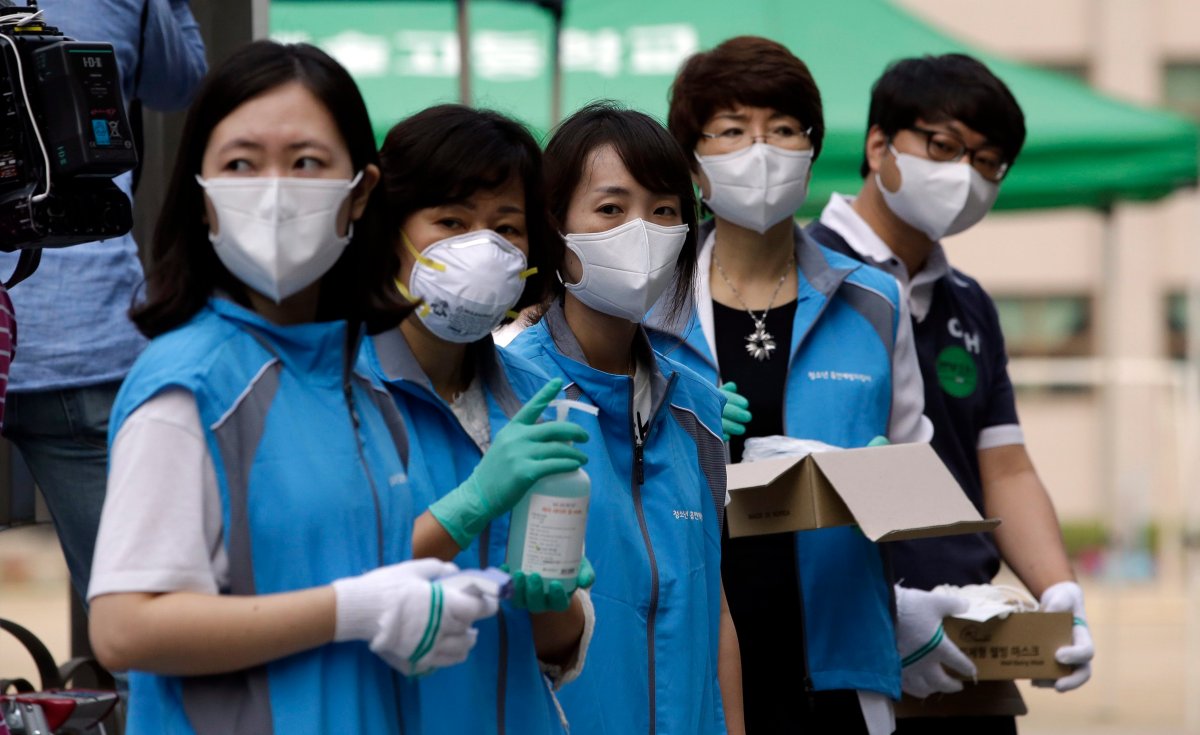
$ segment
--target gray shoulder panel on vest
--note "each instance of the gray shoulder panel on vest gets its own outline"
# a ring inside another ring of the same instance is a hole
[[[274,733],[267,670],[264,665],[250,669],[214,676],[186,677],[182,679],[182,701],[187,718],[197,735],[270,735]]]
[[[407,427],[390,393],[385,389],[379,387],[361,375],[355,374],[354,378],[364,390],[383,417],[403,466],[407,472],[409,456],[409,441]]]
[[[228,541],[230,592],[237,595],[247,595],[256,593],[252,564],[248,512],[248,486],[250,470],[264,432],[267,415],[279,387],[282,365],[277,358],[265,364],[232,406],[211,428],[217,441],[228,486],[230,514]]]
[[[708,483],[716,511],[719,527],[723,527],[726,495],[727,491],[726,464],[726,450],[723,442],[701,422],[695,413],[685,408],[672,404],[670,408],[673,418],[688,434],[696,445],[700,467]]]
[[[890,356],[894,353],[895,323],[895,309],[887,298],[881,293],[861,284],[846,282],[840,291],[845,301],[871,324]]]
[[[278,390],[282,366],[277,358],[263,367],[231,408],[212,428],[218,445],[228,485],[230,515],[228,545],[230,593],[240,595],[255,594],[248,512],[248,487],[250,468],[263,435],[268,412]],[[265,667],[259,667],[222,675],[183,678],[181,699],[188,718],[197,734],[219,733],[235,735],[270,734],[273,728],[267,672]]]

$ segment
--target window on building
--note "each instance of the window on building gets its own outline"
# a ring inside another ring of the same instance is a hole
[[[1188,306],[1186,292],[1173,292],[1166,296],[1165,313],[1167,325],[1167,354],[1174,359],[1183,359],[1187,357]]]
[[[1164,71],[1164,103],[1168,108],[1196,119],[1200,119],[1200,62],[1172,63],[1167,65]]]
[[[1092,298],[1086,295],[1037,295],[1033,296],[998,296],[994,298],[1006,342],[1007,351],[1010,357],[1076,357],[1093,355],[1095,346]]]

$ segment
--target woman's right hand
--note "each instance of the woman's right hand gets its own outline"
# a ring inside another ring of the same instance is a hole
[[[335,581],[336,613],[335,641],[366,640],[373,651],[394,668],[409,676],[419,675],[464,661],[475,643],[477,635],[472,623],[497,613],[498,603],[495,598],[476,595],[440,584],[437,579],[456,573],[459,568],[452,563],[431,559],[420,559],[389,565],[358,576]]]
[[[569,443],[587,442],[588,434],[578,425],[563,421],[537,423],[538,419],[561,389],[562,381],[556,378],[550,381],[519,410],[510,423],[498,432],[490,448],[464,483],[430,506],[430,512],[462,548],[467,548],[491,520],[511,510],[537,481],[550,475],[574,471],[587,462],[587,456]]]

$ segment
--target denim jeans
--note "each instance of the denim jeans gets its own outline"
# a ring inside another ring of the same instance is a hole
[[[120,381],[78,388],[11,393],[7,396],[3,435],[12,442],[28,466],[47,503],[64,553],[74,589],[85,601],[96,537],[105,494],[107,467],[107,435],[109,415],[120,385]]]

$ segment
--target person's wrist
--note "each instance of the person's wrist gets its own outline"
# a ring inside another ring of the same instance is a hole
[[[373,585],[365,584],[362,576],[339,579],[332,583],[335,596],[335,616],[334,641],[369,640],[373,637],[378,627],[382,609],[379,599],[379,591]]]
[[[466,481],[445,496],[429,506],[430,513],[463,550],[468,548],[491,520],[486,508],[480,507],[481,493],[473,473]]]

